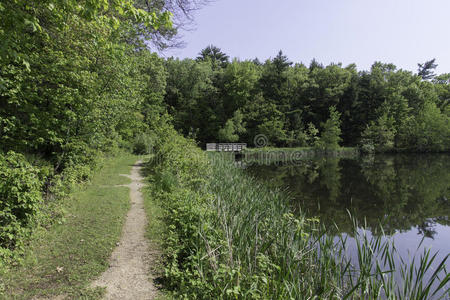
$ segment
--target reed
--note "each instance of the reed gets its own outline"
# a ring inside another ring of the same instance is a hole
[[[371,237],[355,222],[351,239],[356,244],[356,258],[349,255],[349,236],[331,237],[317,219],[307,217],[301,213],[296,215],[292,214],[287,193],[271,189],[234,166],[229,155],[213,154],[209,158],[210,163],[201,187],[178,182],[169,188],[159,189],[163,184],[155,178],[154,186],[156,193],[166,211],[166,221],[169,231],[166,240],[167,255],[166,284],[175,297],[239,299],[356,299],[447,299],[450,295],[449,286],[450,276],[445,268],[448,256],[434,270],[431,265],[437,258],[429,249],[409,263],[401,259],[395,246],[388,237]]]

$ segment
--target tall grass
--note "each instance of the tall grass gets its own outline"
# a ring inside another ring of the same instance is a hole
[[[355,229],[354,238],[357,251],[355,259],[348,255],[348,238],[343,236],[336,238],[327,235],[319,220],[308,218],[304,215],[292,215],[288,195],[280,191],[274,191],[234,166],[231,161],[223,156],[213,156],[202,185],[194,187],[179,181],[167,180],[154,176],[156,195],[166,209],[166,221],[169,227],[167,247],[168,263],[166,271],[167,286],[174,291],[174,296],[203,299],[223,298],[228,299],[358,299],[447,299],[450,295],[448,285],[450,276],[445,268],[448,256],[433,271],[432,264],[437,257],[428,250],[410,263],[397,258],[397,250],[390,240],[382,237],[368,237],[363,231]],[[171,174],[180,179],[178,169]],[[159,169],[167,175],[167,169]],[[158,186],[166,187],[158,191]],[[196,153],[197,161],[200,154]]]

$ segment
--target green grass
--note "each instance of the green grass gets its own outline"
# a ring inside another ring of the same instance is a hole
[[[139,158],[129,154],[124,154],[118,157],[106,159],[103,167],[94,176],[91,183],[79,187],[63,200],[62,205],[65,215],[63,220],[47,229],[42,228],[36,231],[30,242],[22,264],[3,271],[0,278],[0,299],[29,299],[35,297],[46,297],[58,295],[63,295],[70,299],[95,299],[100,297],[103,293],[102,289],[90,290],[89,283],[108,268],[108,260],[119,238],[129,205],[129,190],[124,187],[113,187],[113,185],[126,184],[131,180],[118,174],[129,174],[133,164]]]

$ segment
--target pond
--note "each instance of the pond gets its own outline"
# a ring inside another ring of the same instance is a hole
[[[291,196],[291,204],[293,211],[302,211],[311,217],[319,217],[331,234],[351,236],[353,224],[349,214],[372,236],[380,236],[384,234],[392,237],[400,255],[407,260],[431,247],[432,253],[438,252],[437,261],[443,259],[450,251],[450,154],[432,154],[410,155],[386,155],[364,156],[351,159],[321,158],[298,160],[294,163],[279,163],[263,164],[244,162],[248,173],[267,182],[271,187],[283,189]]]

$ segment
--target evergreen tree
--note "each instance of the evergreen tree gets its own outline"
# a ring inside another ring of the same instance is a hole
[[[419,67],[418,72],[418,76],[419,76],[424,80],[428,80],[432,79],[436,76],[434,72],[438,65],[435,63],[436,59],[432,59],[432,60],[426,62],[422,64],[419,63],[418,66]]]
[[[197,57],[197,61],[210,61],[213,67],[213,69],[220,67],[224,68],[228,65],[229,61],[229,56],[222,52],[221,49],[213,45],[209,45],[199,53],[199,56]]]

